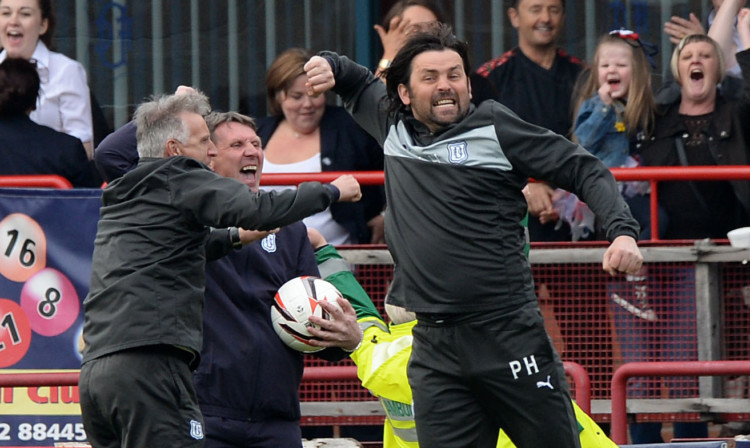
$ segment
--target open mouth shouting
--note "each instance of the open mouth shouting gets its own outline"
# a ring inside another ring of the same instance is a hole
[[[694,66],[690,68],[689,73],[688,80],[685,81],[691,88],[691,90],[698,91],[703,91],[706,83],[706,76],[703,67],[699,66]]]
[[[6,44],[11,45],[20,45],[20,44],[23,40],[23,34],[19,31],[13,30],[6,32]]]
[[[8,41],[8,43],[19,43],[17,42],[23,39],[23,34],[19,31],[11,30],[6,34]]]
[[[443,98],[433,102],[433,107],[437,108],[449,106],[450,107],[455,106],[456,102],[456,100],[452,98]]]
[[[612,92],[614,92],[618,91],[621,85],[621,80],[618,78],[611,78],[606,81],[609,85]]]
[[[254,181],[257,175],[258,168],[258,164],[249,164],[241,167],[240,171],[240,175],[243,180],[248,181]]]
[[[690,79],[693,81],[699,81],[703,80],[704,76],[703,70],[699,68],[695,68],[691,70],[690,75]]]

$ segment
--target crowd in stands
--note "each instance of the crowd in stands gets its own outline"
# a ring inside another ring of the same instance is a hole
[[[599,47],[628,44],[632,55],[625,78],[614,88],[617,76],[596,73],[603,57],[599,49],[589,63],[567,53],[558,44],[565,20],[565,0],[511,1],[508,9],[509,22],[517,30],[518,45],[492,60],[481,63],[471,75],[473,104],[495,98],[525,120],[577,141],[612,167],[745,164],[746,144],[741,123],[743,82],[742,63],[736,56],[744,47],[738,13],[745,2],[739,0],[713,1],[713,8],[703,23],[692,13],[686,18],[674,17],[663,27],[671,42],[682,49],[684,36],[695,34],[712,38],[719,74],[709,73],[704,78],[721,106],[703,113],[684,111],[688,85],[679,82],[679,73],[656,93],[651,86],[654,46],[646,42],[659,36],[642,36],[624,29],[604,36]],[[343,109],[327,105],[324,97],[307,99],[302,93],[301,61],[310,53],[303,49],[289,49],[278,56],[267,72],[268,117],[256,117],[267,158],[265,172],[302,172],[382,170],[382,154],[368,135],[352,124]],[[27,114],[33,122],[79,138],[89,159],[93,158],[94,129],[91,98],[82,64],[52,50],[56,19],[51,0],[0,0],[0,62],[8,58],[22,58],[34,61],[41,81],[36,106]],[[725,238],[726,231],[749,223],[745,180],[724,182],[665,182],[660,193],[659,238]],[[524,190],[530,214],[529,231],[532,242],[602,239],[588,210],[563,191],[545,183],[530,183]],[[305,222],[323,229],[332,243],[384,243],[382,217],[385,201],[383,188],[367,187],[361,204],[339,204]],[[78,180],[69,168],[82,163],[74,155],[51,162],[33,163],[24,168],[6,163],[2,174],[55,172],[68,178],[77,188],[114,179],[138,162],[135,147],[112,151],[112,136],[97,147],[97,163],[77,170],[93,180]],[[376,73],[387,67],[409,34],[425,23],[450,20],[441,3],[431,0],[403,0],[395,2],[375,30],[384,49]],[[641,239],[651,238],[648,184],[631,182],[620,185],[642,229]],[[695,137],[679,146],[673,136],[687,132]],[[693,148],[681,159],[679,147]],[[39,158],[38,151],[27,151],[26,157]],[[615,89],[609,99],[603,89]],[[722,106],[726,101],[734,101],[732,108]],[[18,134],[30,132],[18,126]],[[357,153],[339,148],[354,148]]]
[[[0,43],[4,49],[0,53],[0,63],[7,58],[21,58],[35,61],[41,82],[37,106],[30,114],[31,119],[35,122],[69,134],[80,139],[86,149],[89,159],[92,155],[93,145],[93,128],[90,95],[85,69],[80,63],[60,53],[54,52],[54,34],[56,22],[52,0],[1,0],[0,5]]]
[[[694,14],[673,18],[663,27],[673,46],[670,69],[673,79],[655,92],[651,84],[655,36],[645,36],[629,30],[614,30],[600,37],[593,59],[585,62],[558,46],[566,15],[566,0],[512,0],[507,18],[518,33],[518,46],[479,65],[470,77],[473,108],[487,100],[496,100],[524,120],[577,142],[609,167],[750,165],[750,13],[745,0],[713,0],[713,8],[704,23]],[[55,19],[51,0],[0,0],[0,151],[3,155],[0,174],[60,174],[75,187],[96,188],[138,167],[137,125],[132,121],[107,136],[96,146],[91,98],[83,65],[53,50]],[[257,193],[262,173],[384,170],[384,153],[376,141],[357,124],[343,107],[327,105],[326,96],[308,96],[304,66],[313,54],[305,48],[291,48],[281,52],[268,69],[266,76],[268,116],[251,118],[230,113],[209,115],[206,120],[219,155],[205,162],[220,176],[237,178]],[[236,369],[241,355],[222,350],[232,342],[222,341],[223,327],[235,325],[235,335],[258,323],[273,291],[292,276],[320,274],[300,224],[274,231],[240,237],[247,248],[207,265],[206,296],[224,308],[206,308],[204,352]],[[291,372],[274,393],[288,401],[249,409],[231,405],[231,394],[221,388],[221,374],[227,383],[240,381],[208,361],[197,373],[198,398],[214,428],[210,439],[233,438],[244,430],[256,431],[259,440],[272,433],[298,440],[299,403],[296,392],[301,376],[302,358],[282,347],[269,327],[260,333],[276,345],[265,354],[243,354],[248,360],[270,355]],[[660,239],[724,239],[730,229],[750,225],[750,183],[740,180],[708,182],[663,182],[658,189]],[[531,242],[603,239],[598,224],[575,195],[543,182],[531,182],[522,190],[530,213],[529,232]],[[306,226],[319,229],[331,245],[384,243],[385,189],[363,186],[361,202],[336,203],[305,220]],[[398,0],[375,30],[384,50],[374,73],[381,77],[409,36],[429,23],[449,21],[440,4],[430,0]],[[657,236],[651,234],[648,183],[622,182],[619,190],[640,225],[642,240]],[[626,362],[643,359],[637,329],[643,320],[618,310],[614,315]],[[619,297],[646,285],[649,272],[644,271],[612,284],[608,290]],[[661,442],[659,424],[631,425],[634,443]],[[706,425],[698,424],[675,425],[676,435],[684,437],[706,436]],[[272,257],[259,244],[274,244],[296,262]],[[346,342],[318,354],[327,359],[339,359],[352,334]],[[682,270],[671,273],[676,281],[692,283],[691,273]],[[249,313],[245,321],[225,322],[221,315]],[[249,425],[238,421],[268,417],[269,424]],[[695,307],[689,290],[680,306]],[[174,95],[194,95],[194,90],[181,86]],[[241,297],[253,304],[249,311],[232,297]],[[261,378],[275,374],[258,363]],[[264,287],[242,288],[247,279]],[[257,332],[247,332],[246,339],[262,339]],[[249,390],[251,386],[242,382],[236,387]],[[283,442],[271,438],[268,446]],[[224,403],[210,401],[220,395]]]

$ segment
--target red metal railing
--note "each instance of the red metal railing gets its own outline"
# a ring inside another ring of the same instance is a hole
[[[610,170],[618,181],[649,181],[651,189],[650,205],[651,217],[651,229],[652,241],[659,241],[658,232],[658,183],[666,181],[691,181],[750,180],[750,165],[736,165],[734,166],[709,166],[614,168]],[[343,174],[353,174],[362,185],[382,185],[384,180],[383,172],[377,171],[363,171],[350,173],[342,172],[304,173],[264,174],[262,178],[262,185],[295,185],[303,181],[312,181],[329,182]]]
[[[577,363],[568,361],[563,362],[563,363],[566,374],[572,378],[575,385],[575,400],[579,407],[585,412],[590,415],[591,411],[591,385],[589,376],[584,367]]]
[[[342,175],[351,174],[363,185],[383,185],[384,181],[384,171],[364,171],[348,172],[326,171],[328,172],[314,173],[263,173],[261,180],[261,185],[296,185],[305,181],[315,181],[325,183],[330,182]]]
[[[78,386],[79,371],[70,372],[0,373],[0,387],[31,387],[54,386]],[[358,379],[356,366],[333,366],[329,367],[305,367],[302,382],[328,381],[353,380]],[[575,384],[575,398],[580,408],[590,414],[590,382],[588,374],[582,366],[573,362],[564,362],[565,371],[573,380]]]
[[[580,408],[588,414],[590,414],[591,403],[590,392],[590,379],[588,374],[584,368],[578,363],[565,361],[564,365],[565,373],[572,378],[575,385],[575,399]],[[303,373],[303,381],[324,381],[357,380],[357,370],[356,366],[345,366],[343,367],[306,367]],[[0,375],[0,388],[2,385],[2,380]]]
[[[627,425],[626,392],[628,379],[632,377],[650,376],[654,377],[677,376],[689,376],[746,375],[750,374],[750,361],[671,361],[669,362],[635,362],[623,364],[615,370],[612,380],[612,398],[611,403],[612,407],[611,438],[617,444],[627,444]]]
[[[650,203],[651,221],[651,233],[653,241],[658,241],[658,183],[665,181],[687,181],[692,180],[701,181],[746,180],[750,179],[750,166],[738,166],[701,166],[679,167],[651,167],[629,168],[616,168],[610,169],[617,180],[628,181],[649,181],[651,189]]]
[[[46,372],[24,373],[2,373],[0,370],[0,387],[17,387],[68,386],[78,386],[79,371],[63,372]]]
[[[72,189],[72,184],[65,178],[58,175],[2,175],[0,178],[0,187],[40,188]]]
[[[651,188],[651,223],[653,240],[658,240],[658,218],[657,205],[658,183],[665,181],[685,181],[750,180],[750,166],[744,165],[735,166],[712,166],[666,167],[614,168],[610,170],[618,181],[649,181]],[[384,181],[384,175],[383,171],[331,172],[318,173],[274,173],[264,174],[262,178],[262,185],[295,185],[305,181],[329,182],[343,174],[353,174],[362,185],[382,185]],[[73,187],[68,180],[58,175],[7,175],[0,177],[0,187],[28,187],[69,189]]]

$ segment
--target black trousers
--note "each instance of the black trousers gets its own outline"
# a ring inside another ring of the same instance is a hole
[[[302,437],[299,421],[293,420],[274,420],[254,421],[250,419],[242,420],[213,416],[206,414],[204,418],[206,423],[206,448],[241,448],[245,447],[262,448],[302,448]]]
[[[191,356],[188,352],[172,346],[156,345],[122,351],[86,362],[81,369],[79,388],[83,423],[89,441],[94,448],[149,448],[166,447],[199,448],[204,447],[203,419],[198,405],[191,372],[188,365]]]
[[[409,381],[413,391],[414,410],[419,443],[422,448],[443,448],[496,447],[499,429],[503,429],[518,448],[556,447],[561,448],[580,448],[578,428],[562,363],[555,351],[545,330],[542,317],[535,301],[511,312],[491,312],[473,316],[470,320],[452,321],[448,318],[435,319],[419,314],[413,333],[413,349],[408,368]]]

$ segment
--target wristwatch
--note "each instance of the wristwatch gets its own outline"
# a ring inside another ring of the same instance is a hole
[[[242,242],[240,236],[239,229],[236,227],[231,227],[227,230],[229,231],[229,236],[231,244],[234,249],[238,249],[242,248]]]
[[[380,70],[384,70],[390,67],[391,63],[391,60],[383,58],[379,62],[378,67]]]

